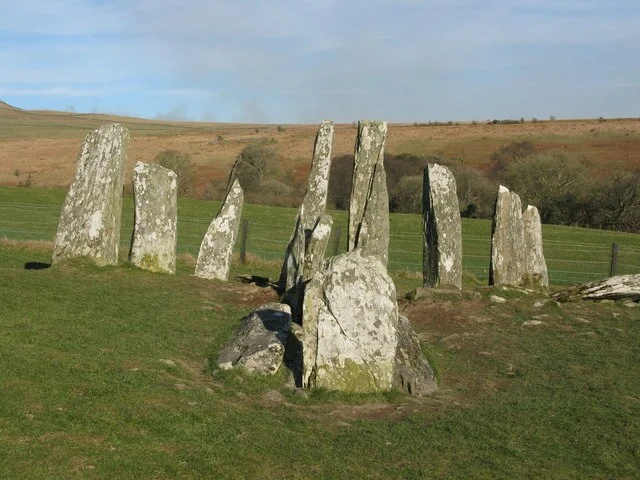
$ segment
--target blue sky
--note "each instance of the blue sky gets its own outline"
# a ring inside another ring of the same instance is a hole
[[[503,119],[507,118],[639,117],[640,109],[640,0],[141,0],[0,0],[0,99],[21,108],[113,113],[155,118],[280,123],[316,123],[325,118],[345,123],[368,117],[397,122]]]

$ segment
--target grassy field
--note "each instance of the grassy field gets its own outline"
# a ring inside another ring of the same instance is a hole
[[[548,225],[543,228],[544,249],[552,284],[559,285],[588,281],[609,276],[612,242],[619,244],[618,274],[640,272],[640,235],[633,234]],[[0,236],[11,239],[53,241],[61,207],[66,191],[59,189],[0,187]],[[260,274],[274,277],[292,231],[296,210],[254,205],[245,205],[243,218],[249,221],[248,253],[264,260],[274,260],[273,264],[262,263]],[[391,214],[390,269],[412,289],[421,282],[422,250],[421,216],[407,214]],[[179,199],[178,250],[196,257],[204,234],[219,207],[219,202],[190,199]],[[469,283],[486,281],[488,277],[491,222],[484,220],[463,219],[463,264]],[[337,252],[346,251],[347,214],[343,211],[331,212],[335,221],[329,254],[335,253],[337,229],[341,229]],[[132,230],[133,210],[131,198],[126,196],[123,212],[122,245],[123,256],[127,254]]]
[[[190,275],[193,267],[180,263],[176,276],[153,274],[125,266],[101,268],[75,261],[37,271],[24,266],[49,263],[51,251],[46,244],[1,241],[0,252],[0,479],[270,478],[297,479],[542,478],[637,478],[640,468],[640,349],[640,309],[587,303],[533,306],[542,296],[499,290],[511,302],[499,305],[489,302],[490,288],[476,287],[477,297],[437,304],[402,301],[400,306],[414,324],[439,380],[441,391],[423,400],[398,394],[348,395],[317,391],[306,394],[283,386],[283,373],[271,378],[251,378],[239,373],[214,371],[206,360],[215,357],[241,317],[257,305],[273,298],[272,291],[254,286],[201,280]],[[526,328],[523,321],[541,317],[545,324]]]

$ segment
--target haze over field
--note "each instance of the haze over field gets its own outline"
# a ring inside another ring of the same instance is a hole
[[[284,0],[279,2],[180,0],[58,0],[26,0],[19,2],[0,1],[0,98],[21,108],[113,113],[164,119],[285,123],[315,123],[326,117],[343,123],[368,117],[400,122],[516,118],[636,117],[640,109],[640,31],[640,4],[635,0],[396,0],[310,1]]]

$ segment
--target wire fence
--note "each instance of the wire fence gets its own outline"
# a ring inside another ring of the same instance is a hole
[[[608,277],[612,267],[613,242],[617,245],[614,265],[616,274],[640,273],[640,235],[544,225],[543,229],[544,249],[551,283],[558,285],[583,282]],[[246,204],[242,219],[248,223],[246,253],[264,260],[282,260],[293,229],[296,211]],[[60,203],[20,203],[0,200],[0,237],[18,240],[54,240],[61,207]],[[421,215],[392,214],[390,222],[389,270],[394,271],[421,272],[423,263]],[[488,281],[490,249],[490,221],[463,219],[463,268],[467,275],[472,275],[481,281]],[[197,256],[202,239],[219,206],[218,202],[200,202],[205,205],[180,202],[178,224],[178,252]],[[327,257],[347,250],[347,212],[330,212],[335,220],[328,249]],[[121,251],[128,251],[133,227],[133,209],[131,198],[125,197],[121,230]],[[242,242],[238,241],[235,248],[239,252]]]

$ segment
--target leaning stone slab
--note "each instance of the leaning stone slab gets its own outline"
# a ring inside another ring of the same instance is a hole
[[[274,375],[282,365],[285,349],[291,328],[291,311],[288,305],[277,303],[270,303],[262,306],[244,318],[231,339],[220,352],[217,361],[218,367],[222,369],[242,368],[254,374]]]
[[[219,212],[210,225],[201,244],[195,270],[195,276],[208,279],[228,280],[234,246],[238,235],[244,199],[243,191],[237,178],[232,184]]]
[[[398,321],[398,342],[396,351],[394,375],[393,380],[394,387],[411,395],[418,396],[428,395],[438,389],[434,373],[432,369],[421,350],[419,341],[413,327],[407,318],[400,315]]]
[[[525,243],[525,268],[524,283],[528,286],[542,288],[547,288],[549,284],[548,277],[548,273],[543,251],[542,230],[541,221],[538,209],[534,206],[529,205],[523,214],[524,241]]]
[[[604,280],[586,283],[557,292],[552,296],[557,300],[563,302],[582,299],[588,300],[607,301],[625,300],[638,302],[640,299],[640,274],[632,274],[611,277]]]
[[[327,247],[330,239],[332,229],[333,221],[332,217],[325,214],[319,218],[307,242],[305,250],[303,277],[304,282],[311,280],[315,273],[320,270],[323,264]]]
[[[382,262],[374,256],[365,256],[358,249],[335,257],[329,261],[326,269],[316,274],[307,286],[303,306],[303,385],[311,387],[318,387],[334,390],[358,392],[388,391],[393,385],[397,339],[396,331],[398,320],[395,287]]]
[[[499,189],[493,221],[492,228],[490,271],[489,285],[507,285],[518,286],[522,284],[526,270],[524,253],[525,249],[521,202],[519,196],[515,193],[510,192],[507,188],[501,185]]]
[[[378,121],[360,121],[358,128],[358,136],[356,141],[354,167],[349,212],[348,237],[348,246],[349,250],[360,248],[363,254],[376,256],[386,266],[388,262],[389,223],[388,195],[384,165],[384,146],[386,138],[387,128],[386,122]]]
[[[173,171],[156,164],[146,164],[139,161],[134,168],[133,181],[134,207],[134,228],[129,258],[131,263],[145,270],[174,274],[176,265],[177,223],[177,175]]]
[[[424,171],[423,198],[423,231],[424,235],[423,254],[423,282],[425,287],[435,287],[449,285],[461,288],[462,284],[462,241],[461,222],[456,187],[456,181],[452,173],[446,167],[430,163]]]
[[[279,283],[284,287],[285,291],[289,290],[297,281],[296,277],[299,273],[295,267],[300,259],[303,263],[305,258],[295,259],[290,258],[299,250],[300,244],[306,244],[320,218],[325,212],[327,200],[334,126],[332,121],[323,121],[320,126],[315,141],[311,168],[306,193],[296,219],[296,227],[290,240],[286,251]],[[300,232],[304,234],[304,238],[300,238]]]
[[[99,265],[117,265],[119,251],[124,173],[129,137],[128,131],[123,125],[115,123],[102,126],[87,136],[82,144],[78,157],[75,177],[69,189],[63,205],[56,236],[52,259],[54,264],[64,259],[84,256],[90,258]]]

